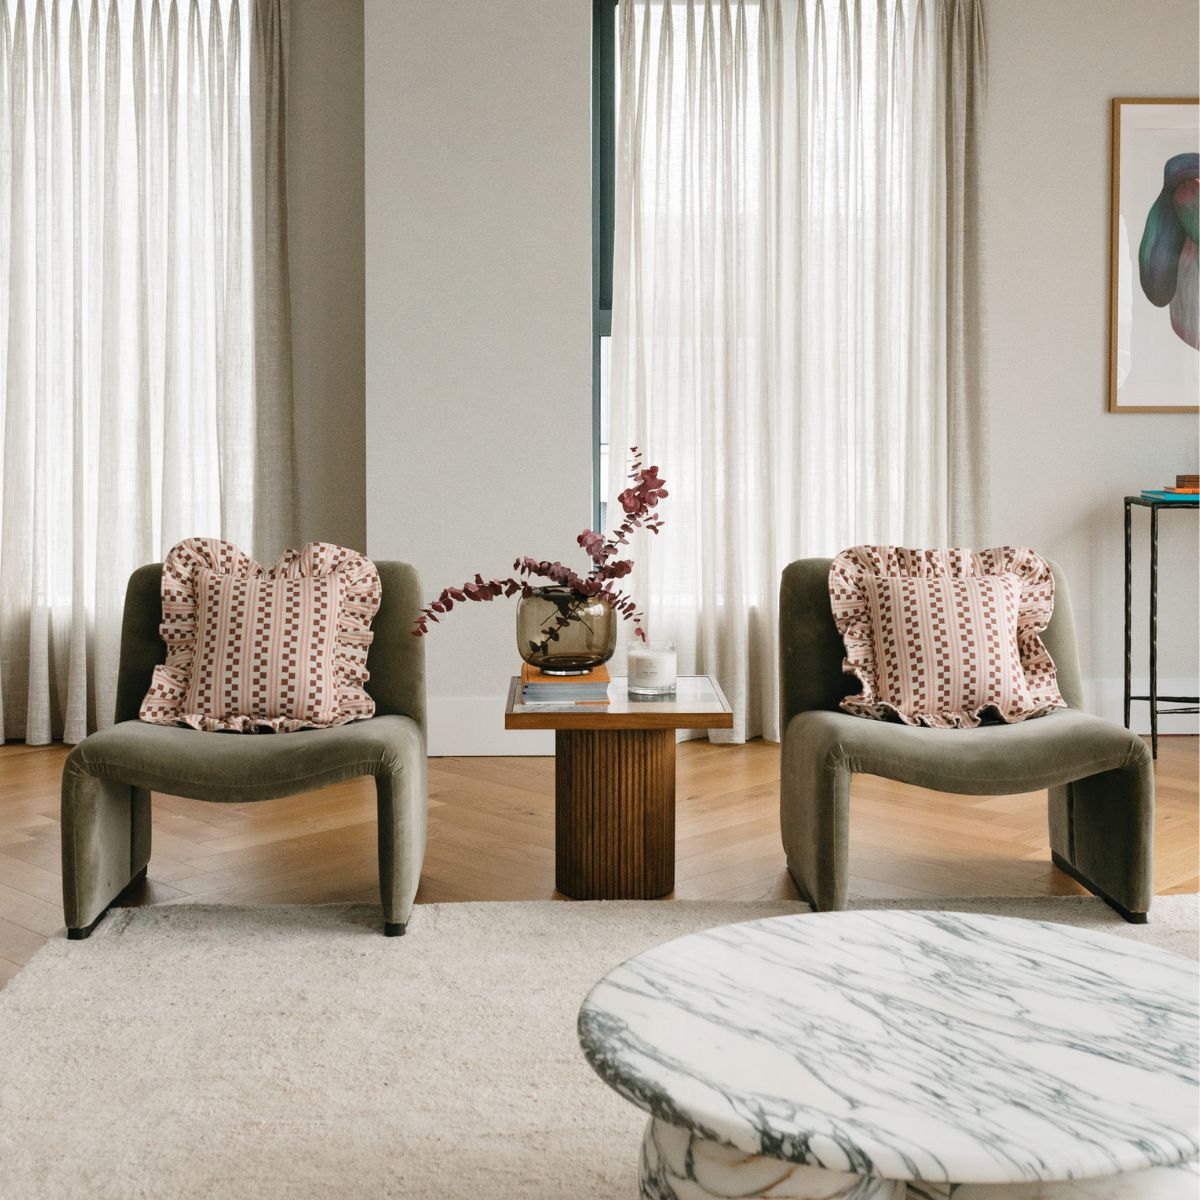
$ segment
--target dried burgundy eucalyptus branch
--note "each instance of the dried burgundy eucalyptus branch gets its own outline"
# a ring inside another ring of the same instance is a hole
[[[632,599],[613,584],[633,571],[633,561],[615,556],[639,527],[657,535],[663,526],[662,516],[653,511],[668,494],[656,465],[643,468],[638,448],[633,446],[628,486],[618,498],[625,516],[607,540],[600,534],[587,528],[576,539],[593,564],[585,577],[561,563],[520,556],[513,562],[514,577],[486,580],[479,574],[460,587],[445,588],[416,618],[412,635],[420,637],[428,633],[430,623],[440,623],[440,617],[450,612],[457,602],[489,602],[498,597],[531,596],[537,589],[528,581],[537,577],[571,590],[582,602],[599,598],[635,625],[635,635],[646,641],[641,615]],[[539,649],[558,639],[560,630],[579,617],[572,607],[560,612]]]

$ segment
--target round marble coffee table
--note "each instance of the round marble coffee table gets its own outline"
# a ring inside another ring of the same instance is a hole
[[[585,1056],[607,1084],[651,1114],[641,1153],[641,1196],[650,1200],[768,1197],[795,1200],[1059,1200],[1196,1200],[1198,1188],[1198,964],[1130,940],[1039,922],[940,912],[865,911],[780,917],[724,927],[672,941],[624,963],[595,985],[580,1010],[578,1028]]]

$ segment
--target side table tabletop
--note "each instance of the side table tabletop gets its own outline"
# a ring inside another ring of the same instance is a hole
[[[717,682],[709,676],[679,677],[675,695],[643,698],[629,692],[626,678],[612,679],[609,704],[527,705],[520,703],[520,678],[512,677],[505,710],[505,728],[554,730],[556,735],[556,888],[574,899],[649,899],[666,895],[674,886],[675,848],[675,730],[682,728],[732,728],[732,711]]]
[[[1193,1200],[1197,1193],[1198,1123],[1196,962],[1139,942],[1083,929],[989,915],[940,912],[862,911],[777,917],[713,929],[669,942],[625,961],[597,983],[579,1009],[578,1035],[586,1059],[609,1086],[649,1114],[641,1154],[642,1200],[714,1200],[728,1197],[819,1200]]]

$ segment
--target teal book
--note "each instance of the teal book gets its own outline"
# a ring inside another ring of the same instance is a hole
[[[1192,494],[1192,495],[1168,492],[1154,489],[1142,489],[1141,498],[1155,501],[1195,505],[1200,503],[1200,495]]]

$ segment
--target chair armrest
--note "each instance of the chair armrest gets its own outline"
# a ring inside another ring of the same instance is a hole
[[[376,702],[376,715],[402,715],[411,717],[424,731],[426,724],[425,655],[424,639],[412,636],[413,622],[421,607],[422,595],[419,578],[414,567],[403,562],[376,562],[382,589],[381,605],[372,626],[375,635],[366,661],[369,674],[366,690]]]

